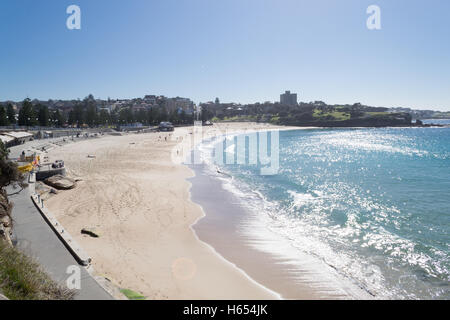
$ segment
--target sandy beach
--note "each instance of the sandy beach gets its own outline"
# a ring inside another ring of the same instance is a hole
[[[202,208],[190,201],[190,183],[186,180],[194,175],[191,169],[179,163],[187,151],[192,149],[191,139],[194,127],[177,129],[174,133],[129,134],[122,136],[110,136],[69,144],[51,151],[48,155],[51,160],[61,159],[65,161],[68,176],[79,179],[78,186],[72,190],[60,192],[47,200],[46,205],[72,235],[91,256],[96,273],[111,280],[120,287],[137,291],[149,299],[278,299],[278,295],[249,278],[244,272],[223,258],[209,245],[199,240],[191,226],[203,215]],[[204,138],[219,134],[241,131],[245,129],[264,130],[278,128],[265,124],[235,123],[203,127]],[[92,238],[79,232],[84,228],[95,229],[100,238]]]

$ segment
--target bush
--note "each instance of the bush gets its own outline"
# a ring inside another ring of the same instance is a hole
[[[75,292],[57,284],[40,268],[38,264],[25,255],[14,248],[9,246],[6,242],[0,240],[0,289],[6,297],[12,300],[69,300],[73,299]]]

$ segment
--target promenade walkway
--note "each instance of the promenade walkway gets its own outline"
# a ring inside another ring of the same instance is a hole
[[[61,284],[65,285],[67,280],[73,273],[67,273],[69,266],[77,266],[81,272],[81,289],[76,292],[75,300],[111,300],[113,299],[94,279],[87,271],[84,267],[79,265],[75,259],[46,222],[31,200],[30,188],[35,187],[31,186],[18,194],[10,196],[10,200],[15,204],[12,213],[14,221],[14,237],[18,249],[36,260],[53,279]],[[9,188],[8,193],[12,193],[15,191]]]

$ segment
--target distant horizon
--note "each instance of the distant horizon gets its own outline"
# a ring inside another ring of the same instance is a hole
[[[105,98],[96,96],[95,94],[89,93],[83,97],[71,98],[46,98],[26,97],[22,99],[15,100],[11,99],[4,99],[0,98],[0,102],[13,101],[11,102],[19,103],[23,102],[27,98],[32,100],[47,101],[51,100],[58,101],[66,101],[79,100],[81,101],[87,97],[91,94],[93,95],[95,99],[107,101],[108,99],[115,100],[129,100],[143,98],[147,95],[164,96],[168,98],[174,98],[176,97],[187,98],[193,101],[197,106],[201,103],[214,102],[216,98],[219,98],[220,103],[234,103],[242,105],[246,105],[259,103],[262,104],[266,102],[275,103],[280,103],[279,98],[276,100],[265,100],[250,102],[243,102],[235,100],[229,101],[225,101],[220,98],[222,97],[215,97],[211,99],[202,101],[196,101],[189,96],[173,95],[168,95],[156,93],[147,93],[139,96],[127,97],[112,97],[110,96]],[[390,106],[382,106],[363,102],[359,101],[352,102],[348,102],[330,103],[325,100],[321,99],[315,99],[308,101],[300,101],[297,103],[308,103],[317,101],[321,101],[328,105],[352,105],[358,103],[362,103],[360,104],[373,107],[388,108],[409,108],[412,110],[420,110],[424,111],[427,110],[443,112],[450,112],[450,106],[446,110],[445,107],[440,109],[431,107],[431,108],[422,107],[400,106],[396,105]],[[296,92],[291,90],[291,93],[296,93]]]

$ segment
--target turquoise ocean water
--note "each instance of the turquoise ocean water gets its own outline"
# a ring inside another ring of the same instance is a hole
[[[377,298],[398,299],[450,299],[449,277],[450,273],[450,128],[373,128],[367,129],[317,129],[280,132],[279,145],[280,169],[278,175],[268,176],[260,175],[259,167],[251,165],[220,165],[220,171],[227,174],[229,190],[234,192],[265,222],[268,232],[275,233],[290,243],[299,253],[312,255]],[[233,147],[228,147],[226,152],[233,152]]]

